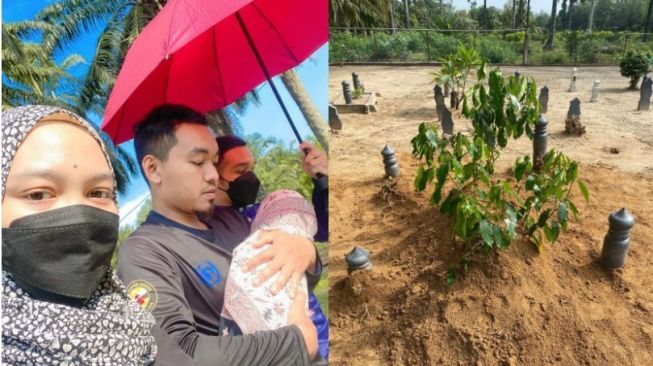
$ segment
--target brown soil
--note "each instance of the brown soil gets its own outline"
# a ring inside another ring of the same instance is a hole
[[[560,149],[581,162],[581,177],[589,186],[592,201],[586,206],[577,192],[575,198],[581,212],[580,222],[572,223],[556,244],[539,253],[533,246],[518,239],[503,253],[474,257],[468,273],[452,286],[445,285],[445,270],[460,256],[462,248],[452,243],[451,221],[428,204],[429,191],[417,194],[411,186],[418,163],[411,155],[410,141],[422,121],[436,122],[430,67],[355,67],[369,91],[381,92],[377,113],[367,115],[342,114],[343,130],[331,138],[330,277],[331,365],[518,365],[558,364],[563,365],[653,365],[653,160],[653,112],[634,112],[639,93],[626,91],[629,81],[620,76],[617,68],[580,68],[579,93],[567,93],[569,68],[519,68],[522,75],[532,76],[550,88],[549,117],[550,148]],[[631,234],[631,247],[625,269],[604,271],[597,263],[607,226],[607,214],[625,205],[638,220]],[[582,120],[588,133],[576,138],[563,134],[568,102],[576,96],[589,101],[593,79],[600,78],[602,90],[598,103],[583,103]],[[373,269],[348,275],[343,256],[356,244],[371,250]],[[387,142],[396,150],[402,175],[395,181],[383,180],[382,148]],[[506,170],[516,156],[532,153],[529,140],[513,141],[500,161],[500,169]],[[351,77],[352,67],[331,67],[331,96],[339,95],[340,81]],[[456,130],[469,130],[470,126],[455,113]],[[509,74],[515,69],[503,68]]]

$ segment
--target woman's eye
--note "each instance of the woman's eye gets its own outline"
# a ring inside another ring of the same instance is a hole
[[[39,191],[30,193],[26,196],[28,198],[27,199],[36,201],[45,200],[51,198],[52,198],[52,194],[48,192],[44,191]]]
[[[89,193],[89,197],[91,198],[104,199],[113,199],[113,192],[111,192],[104,190],[97,190]]]
[[[203,165],[203,162],[202,161],[198,162],[194,161],[191,163],[197,166],[199,166]]]

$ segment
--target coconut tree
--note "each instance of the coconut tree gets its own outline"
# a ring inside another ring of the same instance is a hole
[[[326,130],[327,123],[314,105],[300,80],[294,70],[290,70],[281,74],[281,79],[290,94],[297,103],[299,108],[320,144],[328,152],[329,146]]]
[[[2,109],[29,104],[38,104],[55,106],[69,110],[74,110],[78,100],[77,90],[79,86],[77,79],[69,73],[69,69],[85,60],[77,54],[68,55],[60,64],[55,61],[51,49],[40,43],[24,40],[39,32],[48,32],[52,27],[49,23],[40,21],[19,22],[3,23],[2,28],[2,58],[3,76],[7,79],[3,86]],[[138,170],[135,163],[124,149],[115,147],[107,135],[98,130],[100,135],[108,147],[109,156],[116,175],[117,189],[120,193],[125,193],[130,179]]]
[[[71,109],[76,97],[72,94],[77,80],[69,73],[69,69],[85,61],[80,55],[72,54],[60,62],[56,62],[52,54],[35,42],[23,40],[48,28],[48,23],[27,21],[25,22],[2,23],[2,61],[3,75],[6,79],[3,88],[2,102],[4,108],[28,104],[40,104],[56,106]]]
[[[357,28],[361,28],[379,26],[385,26],[387,23],[388,13],[383,9],[388,9],[393,0],[329,0],[329,12],[330,26],[334,27]]]
[[[588,22],[588,26],[587,31],[591,33],[592,32],[594,16],[596,4],[596,1],[594,0],[590,0],[590,8]]]
[[[644,33],[643,37],[644,41],[648,41],[649,33],[653,32],[653,0],[649,0],[648,8],[647,13],[644,29]]]
[[[550,19],[549,23],[549,27],[547,39],[546,43],[544,47],[545,50],[552,50],[554,41],[556,28],[557,6],[558,0],[552,0],[552,7]]]

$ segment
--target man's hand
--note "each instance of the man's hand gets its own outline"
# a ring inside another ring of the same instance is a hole
[[[270,246],[254,258],[245,264],[243,270],[247,272],[264,263],[269,262],[268,266],[260,273],[254,285],[257,287],[264,283],[272,276],[280,271],[279,277],[271,289],[275,296],[291,279],[290,297],[294,298],[303,275],[307,270],[315,268],[317,258],[316,249],[311,241],[303,237],[287,234],[281,231],[262,231],[257,242],[253,244],[253,248],[260,248],[266,245]]]
[[[320,173],[324,175],[328,175],[328,159],[326,153],[312,144],[305,141],[300,144],[300,149],[302,152],[302,165],[304,172],[312,178],[316,178],[317,173]]]
[[[301,291],[295,297],[288,314],[288,325],[296,325],[300,330],[304,338],[309,356],[311,360],[315,358],[318,350],[318,340],[316,327],[312,322],[306,309],[307,295],[305,292]]]

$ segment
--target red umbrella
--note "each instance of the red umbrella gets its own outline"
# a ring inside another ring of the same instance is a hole
[[[271,78],[300,64],[328,40],[328,19],[327,0],[170,0],[157,16],[145,27],[128,52],[106,106],[102,128],[117,145],[133,137],[133,128],[151,109],[164,103],[184,104],[204,113],[225,107],[254,88],[263,81],[268,80],[297,137],[301,140],[273,83]]]

